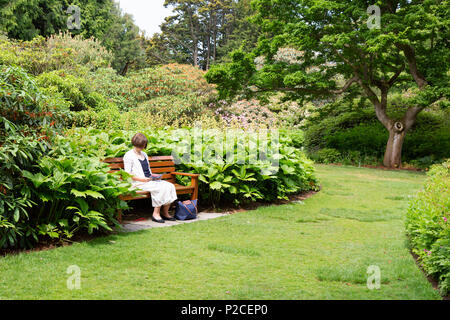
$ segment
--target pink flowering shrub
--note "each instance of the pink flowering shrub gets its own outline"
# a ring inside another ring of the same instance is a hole
[[[220,117],[224,121],[227,126],[233,127],[237,127],[245,129],[256,128],[272,128],[277,126],[277,120],[276,115],[265,106],[261,105],[257,100],[241,100],[229,105],[224,101],[222,100],[217,103],[218,107],[215,111],[215,115]]]
[[[109,100],[117,105],[120,111],[125,112],[135,109],[139,105],[148,103],[159,106],[157,108],[169,110],[178,104],[179,100],[188,97],[192,101],[184,105],[206,105],[211,101],[216,100],[216,94],[215,85],[208,84],[203,76],[205,72],[189,65],[173,63],[157,67],[147,68],[137,71],[131,72],[125,77],[116,74],[112,68],[103,68],[92,74],[90,80],[94,90],[108,98]],[[154,103],[150,100],[164,98],[164,103]],[[173,97],[177,101],[168,101]]]
[[[280,127],[289,128],[296,128],[294,129],[304,128],[307,120],[314,112],[315,107],[311,104],[301,105],[294,101],[289,101],[282,103],[279,102],[269,105],[269,108],[272,110],[278,109],[277,115],[278,123]]]

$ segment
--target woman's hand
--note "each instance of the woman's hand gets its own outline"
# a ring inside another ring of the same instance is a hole
[[[134,176],[133,175],[132,179],[139,182],[148,182],[152,180],[151,178],[141,178]]]

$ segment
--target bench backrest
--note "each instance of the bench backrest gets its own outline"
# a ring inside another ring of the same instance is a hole
[[[174,183],[175,181],[174,176],[169,173],[175,172],[175,165],[174,161],[173,156],[151,156],[153,157],[148,157],[150,168],[153,173],[163,174],[162,179]],[[115,158],[109,158],[102,160],[110,166],[112,172],[119,170],[124,169],[123,157],[119,157]]]

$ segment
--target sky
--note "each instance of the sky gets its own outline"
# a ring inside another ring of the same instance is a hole
[[[131,14],[133,16],[135,23],[140,29],[145,31],[146,38],[149,38],[155,33],[160,31],[159,25],[163,22],[165,17],[172,15],[172,8],[163,8],[164,0],[116,0],[119,4],[121,9],[125,13]]]

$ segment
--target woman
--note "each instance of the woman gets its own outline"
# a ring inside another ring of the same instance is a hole
[[[133,136],[132,141],[133,149],[129,150],[123,157],[124,165],[124,170],[128,173],[132,175],[132,183],[133,187],[146,191],[151,192],[152,205],[154,208],[152,220],[160,223],[164,223],[164,220],[170,220],[174,222],[175,218],[169,215],[169,208],[172,202],[176,200],[177,198],[175,186],[171,183],[163,180],[152,181],[152,177],[158,177],[159,175],[152,174],[148,160],[148,156],[145,152],[141,151],[147,147],[148,141],[146,137],[142,133],[138,133]],[[163,207],[163,213],[160,212],[161,207]]]

